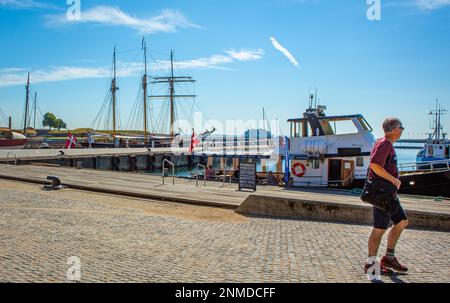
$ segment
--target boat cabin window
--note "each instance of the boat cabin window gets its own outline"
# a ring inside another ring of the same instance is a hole
[[[373,130],[366,120],[362,117],[359,117],[358,120],[364,130],[368,131],[372,131]]]
[[[323,130],[326,136],[327,135],[334,135],[335,133],[329,121],[327,120],[320,120],[320,123]]]
[[[310,160],[310,167],[313,169],[319,169],[320,167],[320,160],[316,159],[312,159],[314,160]]]
[[[335,135],[354,134],[358,133],[360,131],[372,131],[371,127],[365,119],[361,116],[357,115],[352,117],[337,117],[329,118],[323,117],[318,119],[325,136]],[[291,137],[308,137],[313,135],[310,124],[307,119],[299,119],[299,120],[291,122]]]
[[[340,120],[336,121],[333,121],[332,126],[333,126],[334,134],[337,135],[355,134],[358,133],[358,130],[352,120]]]
[[[322,128],[325,134],[325,136],[337,135],[354,134],[358,133],[358,129],[355,124],[353,120],[350,118],[348,119],[332,119],[334,120],[326,119],[321,119],[320,121],[320,125],[322,125]]]
[[[294,121],[296,122],[291,122],[291,137],[307,137],[311,134],[312,134],[309,124],[308,125],[307,121]]]
[[[292,123],[291,124],[291,137],[300,137],[301,130],[302,124],[298,122],[294,122]]]

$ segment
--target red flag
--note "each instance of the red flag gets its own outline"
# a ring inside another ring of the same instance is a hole
[[[76,142],[77,144],[76,140],[77,140],[75,136],[69,132],[68,135],[68,137],[66,141],[65,148],[68,149],[75,148],[76,146]]]
[[[195,133],[194,129],[192,129],[193,132],[192,133],[190,145],[189,152],[192,153],[193,153],[194,150],[196,145],[198,145],[200,142],[197,137]]]

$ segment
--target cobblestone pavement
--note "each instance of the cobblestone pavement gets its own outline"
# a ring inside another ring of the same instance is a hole
[[[366,257],[366,245],[371,226],[270,218],[243,217],[230,210],[110,196],[71,190],[48,192],[35,185],[0,180],[0,282],[67,282],[68,257],[77,256],[81,262],[81,282],[369,282],[361,270]],[[407,230],[403,234],[397,249],[399,258],[409,265],[411,271],[406,275],[398,275],[391,278],[383,277],[383,282],[450,282],[450,233],[424,230]],[[385,252],[384,243],[379,252]]]

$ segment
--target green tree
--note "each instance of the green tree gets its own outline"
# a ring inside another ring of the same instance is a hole
[[[61,119],[56,119],[56,121],[54,127],[58,129],[58,131],[62,129],[67,129],[67,124]]]
[[[44,127],[55,128],[56,126],[57,120],[56,116],[52,113],[49,112],[44,115],[44,118],[42,123]]]

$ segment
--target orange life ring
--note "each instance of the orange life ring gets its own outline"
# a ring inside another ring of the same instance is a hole
[[[294,163],[291,169],[292,174],[298,177],[303,177],[306,172],[306,167],[300,162]]]

